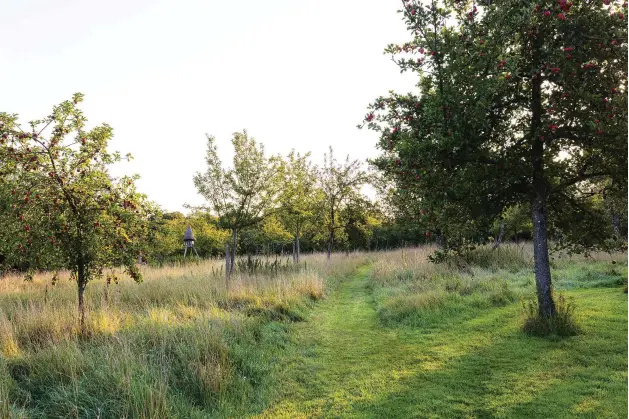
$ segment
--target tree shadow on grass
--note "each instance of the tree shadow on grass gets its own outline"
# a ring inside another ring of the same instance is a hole
[[[454,330],[447,331],[424,347],[417,345],[417,350],[432,354],[440,367],[425,369],[419,365],[415,373],[390,386],[391,390],[369,400],[358,400],[352,406],[351,417],[422,418],[474,417],[478,418],[501,417],[589,417],[596,413],[601,417],[624,417],[627,409],[627,368],[626,309],[624,313],[624,322],[609,322],[608,317],[613,314],[608,310],[599,311],[596,319],[589,319],[586,335],[568,339],[552,340],[528,337],[519,331],[516,318],[500,316],[511,312],[512,308],[493,312],[463,323]],[[450,357],[446,354],[449,345],[467,345],[471,350],[459,356]],[[470,347],[474,341],[481,339],[487,344]],[[414,332],[408,332],[406,339],[413,339]]]

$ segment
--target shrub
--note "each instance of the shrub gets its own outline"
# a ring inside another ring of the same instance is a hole
[[[576,322],[574,314],[575,306],[573,302],[567,300],[561,293],[556,300],[556,314],[553,316],[541,316],[538,311],[538,305],[536,300],[531,300],[527,302],[523,302],[523,306],[526,318],[522,329],[527,334],[533,336],[549,336],[553,335],[565,337],[578,335],[581,331]]]

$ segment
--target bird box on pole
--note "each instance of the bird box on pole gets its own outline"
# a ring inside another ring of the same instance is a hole
[[[195,247],[195,238],[191,226],[190,227],[189,225],[184,234],[184,239],[183,237],[184,245],[184,257],[186,256],[187,252],[188,249],[192,249],[197,256],[198,256],[198,254]]]

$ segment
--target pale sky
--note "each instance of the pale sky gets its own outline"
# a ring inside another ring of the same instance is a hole
[[[395,0],[237,0],[112,0],[105,2],[78,0],[0,0],[0,38],[2,42],[0,110],[19,114],[22,122],[48,115],[52,106],[80,91],[86,95],[82,108],[92,124],[106,122],[114,128],[115,137],[110,149],[133,154],[136,160],[117,169],[116,173],[140,174],[139,189],[167,210],[182,210],[183,203],[202,204],[191,179],[196,171],[204,169],[205,132],[217,137],[220,154],[227,160],[231,158],[231,133],[246,128],[255,139],[265,144],[267,153],[287,154],[292,147],[300,152],[312,151],[314,163],[320,164],[329,144],[334,147],[336,156],[364,159],[375,156],[376,133],[356,128],[366,113],[366,107],[373,99],[390,91],[408,92],[417,80],[412,74],[402,74],[382,51],[389,42],[401,43],[409,39]]]

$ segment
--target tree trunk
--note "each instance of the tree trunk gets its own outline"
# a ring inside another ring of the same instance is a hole
[[[230,257],[229,244],[225,243],[225,268],[226,286],[226,290],[229,290],[230,268],[231,264],[230,263]]]
[[[300,232],[298,228],[297,230],[295,240],[296,259],[296,263],[299,263],[300,261]]]
[[[496,239],[495,243],[492,248],[493,250],[497,249],[500,245],[503,239],[504,235],[505,227],[505,223],[503,222],[501,222],[499,230],[499,233]]]
[[[555,307],[552,295],[550,263],[547,239],[547,214],[546,209],[547,187],[544,170],[544,143],[538,139],[538,130],[541,126],[542,104],[542,80],[540,75],[532,77],[531,104],[531,130],[532,162],[533,174],[532,179],[533,187],[531,204],[532,210],[534,257],[536,286],[538,301],[538,311],[540,316],[550,317],[555,315]],[[541,36],[538,36],[534,46],[534,63],[539,62],[541,47],[540,43]]]
[[[236,255],[237,235],[237,229],[234,228],[232,231],[232,241],[231,252],[230,267],[229,272],[231,276],[232,271],[233,273]]]
[[[616,213],[612,212],[612,226],[614,234],[619,240],[625,236],[621,234],[621,227],[620,216]]]
[[[330,261],[331,257],[332,238],[332,237],[331,233],[330,236],[328,243],[327,250],[327,258],[328,262]]]
[[[78,307],[79,323],[81,334],[86,335],[85,320],[84,292],[87,284],[87,280],[85,270],[85,265],[81,260],[78,264],[77,275],[78,302]]]
[[[327,258],[330,262],[332,249],[334,242],[334,222],[335,212],[333,208],[332,207],[330,214],[330,228],[328,245],[327,254]]]
[[[539,315],[549,317],[555,315],[555,307],[552,295],[551,278],[549,255],[547,240],[547,219],[545,204],[543,197],[537,197],[532,204],[533,238],[534,254],[535,274],[539,311]]]

